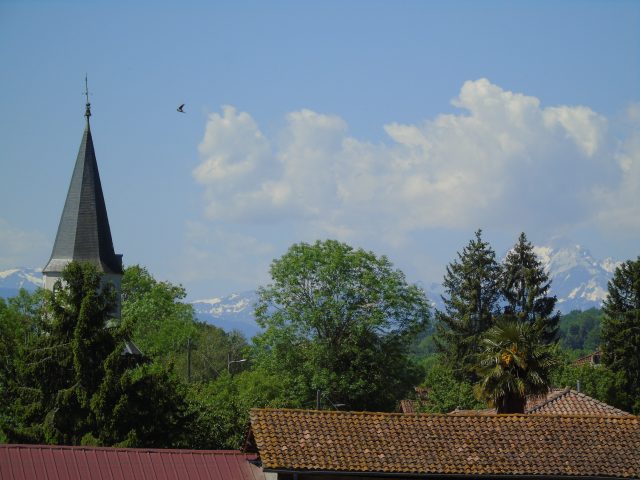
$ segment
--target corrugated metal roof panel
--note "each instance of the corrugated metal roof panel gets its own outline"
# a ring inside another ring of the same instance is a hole
[[[83,480],[89,478],[103,480],[167,480],[172,479],[191,480],[265,480],[262,470],[247,461],[256,456],[234,451],[135,449],[25,445],[0,445],[0,478],[15,480]]]

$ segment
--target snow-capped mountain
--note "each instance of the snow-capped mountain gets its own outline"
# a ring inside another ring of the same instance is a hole
[[[0,297],[7,298],[17,295],[20,289],[23,288],[30,292],[34,291],[37,287],[42,287],[43,283],[41,269],[25,268],[17,268],[4,271],[0,271]]]
[[[552,293],[558,297],[557,308],[564,314],[576,309],[585,310],[594,307],[600,307],[607,293],[607,284],[620,262],[609,258],[602,260],[595,259],[585,247],[578,245],[551,243],[550,246],[536,246],[535,251],[551,277],[552,283]],[[221,327],[228,331],[235,329],[244,333],[249,338],[260,331],[253,314],[257,295],[256,291],[245,291],[225,296],[191,302],[199,320]],[[17,294],[20,288],[24,288],[31,292],[42,285],[41,269],[17,268],[0,272],[0,297],[8,298]],[[422,284],[434,309],[443,309],[443,304],[440,296],[443,292],[442,285],[436,282]]]
[[[245,334],[248,338],[256,334],[260,329],[256,323],[254,317],[254,305],[257,299],[257,293],[254,291],[244,291],[246,292],[234,293],[227,296],[195,301],[191,302],[199,320],[218,326],[228,331],[233,330],[238,330]]]
[[[580,245],[572,245],[560,247],[549,246],[535,247],[535,251],[543,264],[552,281],[551,289],[553,294],[558,298],[557,309],[566,314],[572,310],[585,310],[593,307],[600,308],[607,294],[607,285],[620,262],[609,258],[602,260],[595,259],[587,249]]]

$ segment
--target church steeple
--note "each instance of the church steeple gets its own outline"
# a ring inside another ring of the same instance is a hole
[[[123,272],[121,255],[115,254],[92,138],[89,121],[91,114],[87,88],[85,93],[87,97],[85,114],[87,121],[72,176],[50,260],[42,271],[45,277],[45,288],[51,287],[66,265],[74,260],[93,264],[109,277],[114,276],[118,285]]]

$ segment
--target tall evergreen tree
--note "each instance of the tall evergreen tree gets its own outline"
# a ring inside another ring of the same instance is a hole
[[[115,301],[114,289],[108,284],[104,285],[101,276],[92,265],[72,262],[63,270],[62,281],[57,283],[47,300],[44,314],[39,321],[31,343],[23,349],[24,357],[18,362],[17,379],[13,386],[17,396],[11,407],[14,422],[5,430],[10,441],[76,445],[81,444],[166,447],[179,446],[186,430],[186,403],[176,392],[177,386],[167,373],[148,370],[144,356],[123,354],[125,341],[130,335],[131,325],[119,323],[112,318]]]
[[[541,340],[545,343],[550,343],[556,340],[558,333],[560,314],[554,311],[557,300],[555,296],[549,296],[551,282],[542,264],[535,254],[533,246],[527,239],[525,234],[521,233],[517,242],[508,254],[503,264],[502,283],[502,293],[506,303],[503,314],[508,318],[536,326],[540,332]]]
[[[92,417],[89,401],[102,379],[101,363],[115,347],[115,342],[104,327],[115,305],[113,290],[108,285],[100,289],[100,276],[93,267],[72,263],[66,269],[63,275],[64,285],[60,281],[46,300],[45,314],[39,319],[37,327],[38,334],[34,335],[32,343],[24,351],[25,355],[18,373],[17,400],[14,406],[16,415],[21,421],[9,436],[14,440],[29,442],[43,442],[57,444],[79,444],[83,436],[91,431]]]
[[[445,294],[444,298],[445,310],[436,312],[437,332],[434,340],[438,349],[443,355],[447,363],[453,370],[458,379],[473,382],[477,380],[474,356],[480,351],[480,336],[493,325],[495,316],[499,310],[500,288],[499,290],[500,268],[495,259],[495,253],[489,244],[482,239],[482,230],[477,230],[475,236],[452,263],[447,266],[444,282]]]
[[[626,395],[622,402],[621,408],[632,410],[636,414],[640,413],[640,255],[635,261],[629,260],[621,264],[616,270],[608,285],[608,295],[603,306],[605,316],[603,320],[601,337],[604,363],[612,370],[623,375],[625,386],[624,390]]]

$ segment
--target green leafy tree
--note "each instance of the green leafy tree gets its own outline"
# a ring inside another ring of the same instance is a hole
[[[17,399],[13,406],[17,417],[21,419],[21,425],[13,431],[10,437],[27,442],[42,442],[58,444],[79,444],[83,436],[91,431],[92,415],[89,403],[101,380],[101,362],[115,347],[115,342],[104,327],[115,305],[114,290],[108,285],[102,289],[100,276],[95,269],[72,262],[63,272],[64,288],[61,282],[57,283],[52,294],[48,295],[44,315],[38,320],[37,333],[24,351],[25,356],[18,374]]]
[[[521,233],[517,242],[507,255],[503,265],[502,290],[506,303],[503,314],[514,320],[531,324],[537,324],[543,342],[550,343],[557,339],[560,312],[553,312],[557,301],[556,296],[549,296],[551,282],[541,263],[534,252],[533,246],[527,239],[525,234]]]
[[[62,275],[63,282],[57,282],[52,293],[47,296],[44,313],[38,320],[36,331],[30,342],[23,350],[24,356],[17,371],[16,398],[11,407],[16,423],[6,432],[11,440],[32,443],[113,445],[118,443],[130,446],[172,446],[181,436],[184,422],[177,422],[166,412],[171,411],[180,416],[180,398],[176,395],[170,395],[173,385],[166,380],[166,375],[152,375],[144,368],[145,358],[135,355],[123,355],[124,343],[131,333],[131,326],[125,322],[118,323],[111,317],[115,304],[115,292],[110,284],[103,284],[101,276],[92,265],[72,262],[65,269]],[[118,429],[109,428],[116,422]]]
[[[604,315],[603,310],[594,308],[584,311],[579,311],[575,310],[561,317],[559,327],[560,346],[567,349],[576,351],[576,357],[593,352],[600,347],[600,341],[601,323]]]
[[[422,289],[407,283],[402,272],[394,268],[386,257],[377,257],[372,253],[332,240],[310,244],[302,243],[293,245],[286,254],[272,263],[270,271],[273,283],[259,289],[259,299],[256,309],[257,322],[267,330],[255,339],[254,360],[262,368],[272,373],[289,376],[303,399],[312,405],[318,389],[330,402],[346,404],[352,409],[393,409],[397,399],[412,387],[418,379],[418,372],[408,357],[412,338],[426,326],[429,314],[428,302]]]
[[[0,441],[8,441],[5,431],[15,429],[18,425],[18,420],[14,412],[14,406],[19,399],[18,393],[20,386],[17,376],[23,367],[23,359],[32,339],[38,332],[38,323],[42,313],[44,297],[44,292],[41,288],[30,294],[24,289],[20,289],[19,294],[7,300],[0,299]]]
[[[554,370],[552,377],[552,382],[555,387],[559,388],[570,387],[575,390],[579,382],[581,392],[608,404],[619,408],[624,409],[623,401],[625,397],[624,393],[624,379],[622,375],[615,373],[605,366],[585,364],[577,366],[567,363]]]
[[[640,413],[640,256],[635,261],[629,260],[621,264],[616,270],[608,285],[608,295],[604,303],[603,308],[605,315],[602,326],[602,340],[603,362],[614,372],[620,372],[624,378],[624,390],[627,398],[622,402],[625,409],[630,410],[634,413]]]
[[[238,358],[248,346],[245,339],[240,332],[226,332],[220,328],[197,321],[191,304],[185,303],[186,291],[182,286],[175,286],[169,282],[157,281],[146,268],[138,265],[126,267],[122,283],[122,320],[131,326],[131,336],[136,345],[148,356],[168,367],[173,365],[173,369],[183,380],[206,381],[214,379],[227,369],[227,355]],[[189,368],[189,349],[191,361]]]
[[[432,357],[428,369],[425,379],[421,386],[427,390],[426,400],[420,402],[420,410],[425,412],[434,413],[449,413],[456,409],[475,409],[484,407],[484,403],[477,400],[473,391],[473,386],[470,382],[458,380],[455,375],[453,370],[448,364],[437,357]]]
[[[178,353],[185,353],[187,346],[187,339],[195,337],[197,329],[192,305],[183,302],[187,294],[182,286],[176,286],[168,282],[159,282],[149,273],[147,269],[138,265],[126,267],[121,285],[122,297],[122,320],[132,326],[132,339],[140,348],[143,352],[157,360],[167,361]]]
[[[485,400],[489,406],[497,408],[497,413],[524,413],[527,396],[546,394],[551,386],[551,373],[558,363],[555,345],[543,343],[540,332],[537,326],[525,322],[509,321],[502,319],[493,327],[487,331],[482,340],[483,349],[478,356],[479,364],[478,370],[480,379],[475,388],[478,398]]]
[[[178,447],[189,446],[189,436],[194,416],[189,411],[186,399],[186,387],[172,372],[161,365],[147,362],[141,363],[139,359],[115,351],[110,354],[105,363],[105,373],[104,378],[97,392],[92,398],[91,405],[96,421],[96,426],[92,433],[83,439],[84,444],[155,448]]]
[[[443,298],[445,310],[436,312],[436,335],[434,339],[438,350],[457,378],[474,383],[477,379],[475,368],[475,356],[480,350],[480,336],[492,326],[499,311],[500,290],[499,286],[500,276],[500,267],[495,259],[495,253],[489,244],[482,239],[482,230],[477,230],[475,236],[452,263],[448,264],[443,284],[445,291]]]
[[[197,383],[190,385],[188,398],[191,411],[194,417],[189,437],[190,447],[195,448],[218,449],[237,449],[241,447],[246,435],[249,424],[249,412],[251,408],[273,408],[288,407],[299,408],[304,407],[295,386],[289,376],[273,373],[260,368],[246,369],[238,374],[230,374],[226,371],[213,381],[205,383]]]

